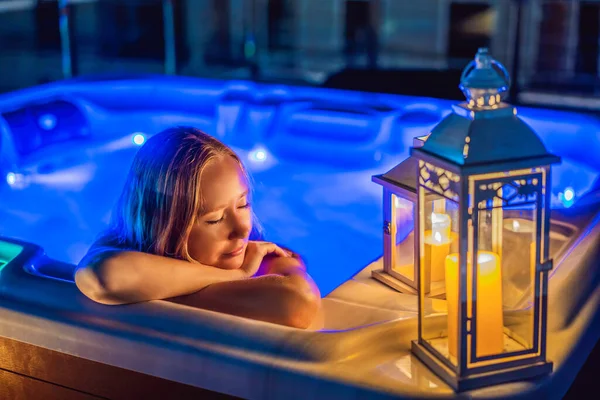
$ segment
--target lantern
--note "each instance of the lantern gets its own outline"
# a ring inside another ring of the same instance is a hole
[[[549,258],[550,204],[550,165],[559,162],[559,158],[549,153],[534,131],[517,116],[516,109],[502,100],[510,84],[508,74],[502,65],[492,58],[485,49],[480,49],[475,58],[464,70],[460,87],[468,101],[453,107],[453,111],[436,126],[421,147],[410,149],[416,168],[415,264],[418,287],[418,339],[412,343],[412,353],[457,391],[541,375],[551,372],[552,364],[546,360],[546,332],[548,273],[553,265]],[[432,309],[426,298],[429,274],[443,274],[446,310]],[[451,241],[446,247],[432,248],[438,238]]]
[[[383,187],[383,201],[384,219],[383,224],[384,246],[383,269],[372,270],[372,277],[389,286],[403,293],[417,294],[417,265],[414,261],[414,228],[416,196],[416,181],[417,161],[415,157],[410,157],[384,174],[372,176],[372,180]],[[426,267],[426,292],[431,296],[439,295],[444,286],[442,281],[444,277],[437,274],[432,277],[430,273],[430,259],[428,257]],[[414,148],[421,147],[428,137],[424,136],[413,139]],[[440,245],[449,247],[450,242],[439,237]]]

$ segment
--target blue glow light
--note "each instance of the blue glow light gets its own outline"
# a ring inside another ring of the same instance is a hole
[[[112,157],[81,158],[81,162],[94,168],[89,174],[72,169],[45,174],[22,175],[8,163],[1,174],[11,185],[4,188],[16,191],[30,183],[30,193],[43,193],[44,214],[69,222],[57,227],[63,233],[49,238],[46,231],[27,219],[29,202],[21,201],[19,196],[0,200],[16,210],[1,226],[10,235],[13,231],[28,241],[43,243],[47,252],[76,264],[83,255],[71,250],[98,233],[77,222],[78,213],[60,207],[63,195],[80,207],[77,211],[99,221],[110,212],[109,206],[118,195],[122,185],[105,185],[129,167],[129,161],[115,155],[123,146],[134,151],[139,147],[135,134],[143,134],[144,144],[149,134],[174,125],[197,125],[230,145],[242,143],[236,150],[260,183],[253,202],[269,241],[289,244],[312,266],[311,273],[324,296],[381,254],[381,219],[382,207],[380,187],[371,182],[371,176],[385,171],[407,156],[413,137],[426,134],[449,112],[456,101],[346,91],[302,86],[268,85],[247,81],[228,81],[166,76],[156,76],[149,79],[127,80],[127,95],[122,95],[123,80],[81,82],[77,85],[54,83],[64,95],[84,96],[91,101],[85,106],[92,134],[102,137],[105,132],[92,126],[117,126],[125,135],[95,150]],[[600,169],[600,142],[592,132],[600,132],[600,125],[594,117],[571,112],[522,107],[519,112],[540,137],[548,149],[563,157],[563,163],[552,168],[552,207],[557,208],[575,208],[597,181]],[[73,124],[54,108],[46,108],[33,119],[40,132],[50,134]],[[398,199],[396,203],[397,240],[406,237],[413,227],[411,202]],[[24,95],[34,103],[45,101],[47,88],[42,86],[37,90],[3,95],[3,104],[18,109]],[[274,107],[256,107],[253,102],[262,98],[281,100],[281,112]],[[62,157],[70,143],[31,159]],[[192,104],[201,98],[202,109],[197,112],[186,106],[179,113],[170,111],[182,105]],[[330,251],[332,235],[344,243],[344,251]],[[137,115],[148,109],[160,110],[153,118],[137,119]],[[156,86],[164,96],[145,96],[148,86]],[[372,112],[374,103],[388,106],[394,110]],[[124,113],[117,112],[123,104],[139,104]],[[204,104],[210,106],[210,113],[204,113]],[[317,159],[316,154],[326,152],[326,156]],[[365,159],[364,166],[356,166]],[[213,114],[215,104],[219,111]],[[12,170],[15,176],[6,176]]]
[[[132,139],[133,143],[139,146],[141,146],[145,141],[145,135],[141,133],[135,133]]]
[[[265,149],[259,147],[250,152],[248,156],[251,161],[259,162],[263,162],[266,161],[267,157],[267,153]]]
[[[559,193],[559,198],[562,203],[564,207],[568,208],[572,206],[574,204],[575,200],[575,192],[573,188],[572,187],[569,187],[565,188],[564,192]]]
[[[565,189],[564,193],[564,197],[565,201],[571,201],[574,199],[575,195],[573,188],[569,187]]]
[[[44,114],[39,117],[38,123],[40,127],[41,128],[47,131],[49,131],[55,128],[57,123],[57,119],[55,115],[51,114]]]
[[[17,177],[15,173],[11,172],[9,172],[6,176],[6,182],[11,186],[12,186],[16,183],[16,179]]]

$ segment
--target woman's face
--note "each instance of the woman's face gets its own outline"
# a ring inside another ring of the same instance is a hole
[[[248,240],[252,227],[252,217],[251,206],[248,200],[248,183],[239,164],[233,157],[226,155],[212,160],[205,168],[201,176],[200,188],[204,206],[192,229],[188,242],[188,248],[190,256],[200,263],[224,269],[237,269],[242,265]]]

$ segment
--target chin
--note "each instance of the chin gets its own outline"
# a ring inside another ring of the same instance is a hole
[[[232,270],[241,268],[243,261],[243,257],[239,257],[239,260],[235,259],[231,260],[222,261],[217,264],[216,267],[219,268],[227,270]]]

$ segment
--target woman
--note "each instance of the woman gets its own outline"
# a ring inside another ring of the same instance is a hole
[[[78,287],[88,298],[103,304],[125,304],[160,299],[165,299],[201,308],[299,328],[308,328],[320,308],[320,293],[297,255],[272,243],[261,241],[251,210],[249,178],[240,159],[233,151],[216,139],[194,128],[178,127],[161,132],[148,140],[135,157],[109,228],[92,246],[77,268],[74,278]]]

